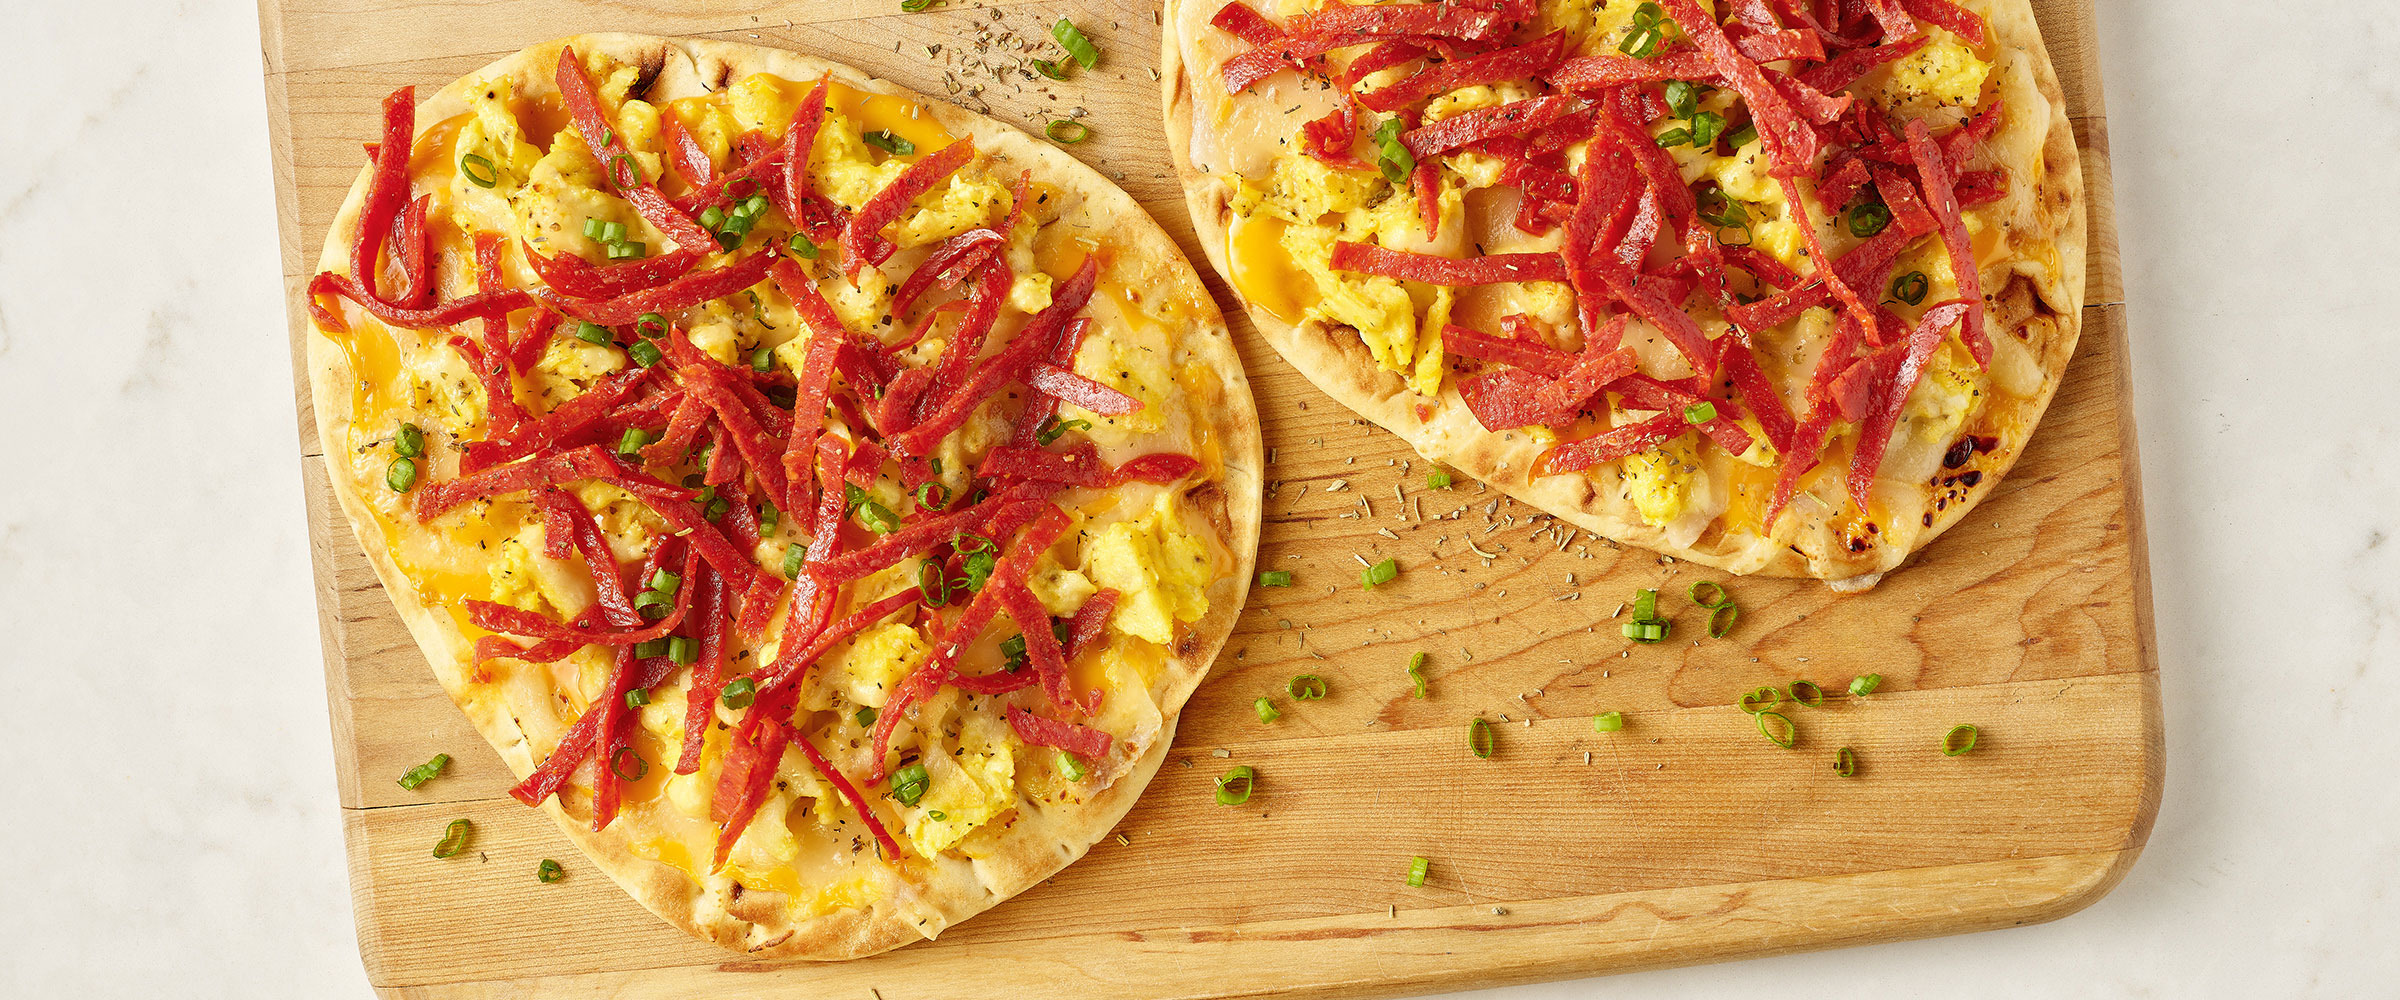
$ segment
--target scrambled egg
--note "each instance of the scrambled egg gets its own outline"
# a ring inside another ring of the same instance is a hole
[[[529,524],[515,535],[501,541],[499,557],[488,567],[492,601],[538,613],[563,617],[580,611],[592,603],[595,592],[588,576],[571,570],[567,564],[540,554],[544,531],[539,524]]]
[[[1978,57],[1973,50],[1948,31],[1928,25],[1929,41],[1914,53],[1891,64],[1885,71],[1880,87],[1875,91],[1877,102],[1908,117],[1921,117],[1940,108],[1966,107],[1975,104],[1994,66]]]
[[[1013,739],[1005,722],[990,714],[975,714],[962,718],[956,749],[949,753],[929,753],[920,760],[928,772],[927,790],[905,820],[905,834],[922,854],[929,857],[954,846],[976,828],[1015,807],[1016,796]]]
[[[511,204],[543,153],[526,139],[508,104],[514,97],[514,81],[505,76],[468,88],[469,117],[458,132],[450,160],[454,164],[473,154],[490,162],[493,186],[487,189],[469,180],[466,170],[454,171],[449,187],[450,201],[468,228],[504,232],[515,228]]]
[[[1621,461],[1626,492],[1647,524],[1663,526],[1681,517],[1692,501],[1697,478],[1701,475],[1691,431],[1650,449],[1627,457]]]
[[[1076,570],[1059,567],[1046,560],[1030,574],[1027,583],[1028,588],[1051,615],[1062,617],[1073,615],[1098,589],[1087,576]]]
[[[932,649],[914,626],[894,622],[869,627],[851,640],[847,651],[827,657],[811,675],[811,707],[831,707],[825,695],[838,692],[848,703],[881,708],[888,699],[889,693],[910,673],[929,659]]]
[[[1330,266],[1331,245],[1343,235],[1335,227],[1320,225],[1290,225],[1281,236],[1281,246],[1317,287],[1318,299],[1306,312],[1330,323],[1356,328],[1379,366],[1392,371],[1406,371],[1413,363],[1417,337],[1416,306],[1407,289],[1395,278],[1333,271]]]
[[[1088,337],[1075,355],[1074,368],[1082,376],[1112,387],[1143,403],[1142,409],[1122,416],[1101,416],[1070,403],[1060,406],[1061,420],[1083,419],[1092,423],[1089,433],[1098,444],[1123,444],[1137,434],[1155,433],[1164,426],[1170,391],[1174,387],[1164,343],[1151,343],[1164,339],[1124,329],[1116,337]]]
[[[1902,418],[1913,429],[1920,440],[1945,444],[1954,438],[1978,407],[1987,379],[1963,344],[1954,335],[1945,339],[1930,359],[1918,384],[1910,393]]]
[[[543,355],[528,373],[537,397],[554,406],[580,394],[597,381],[620,370],[627,360],[620,350],[572,338],[554,337],[546,346]]]
[[[1097,585],[1117,590],[1121,597],[1110,622],[1117,631],[1161,644],[1172,642],[1175,623],[1198,621],[1210,607],[1205,590],[1210,579],[1213,562],[1204,542],[1184,526],[1176,494],[1162,492],[1152,507],[1136,520],[1112,523],[1086,541],[1083,561],[1086,572]]]

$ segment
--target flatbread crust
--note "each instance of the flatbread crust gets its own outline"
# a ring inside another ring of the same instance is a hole
[[[2060,384],[2079,337],[2085,289],[2086,220],[2082,174],[2062,91],[2028,0],[1962,0],[1962,5],[1984,15],[2000,58],[1994,73],[2007,108],[2004,122],[1969,169],[2004,169],[2012,185],[1999,213],[2015,247],[2030,243],[2050,248],[2045,256],[2013,256],[1982,268],[1992,336],[2013,336],[2028,349],[2042,377],[2039,390],[2019,397],[1997,394],[1958,433],[1997,442],[1918,486],[1929,491],[1908,517],[1893,516],[1877,535],[1861,537],[1833,520],[1837,510],[1810,510],[1804,494],[1767,535],[1727,531],[1721,519],[1689,542],[1671,538],[1668,529],[1645,523],[1619,485],[1616,463],[1605,463],[1586,475],[1529,475],[1547,445],[1522,431],[1488,432],[1477,422],[1448,378],[1438,400],[1414,395],[1403,375],[1380,369],[1355,331],[1310,318],[1295,326],[1246,301],[1248,315],[1267,341],[1322,391],[1399,436],[1428,459],[1450,465],[1590,532],[1683,559],[1741,574],[1819,578],[1840,591],[1866,590],[1963,517],[1992,492],[2019,456]],[[1194,165],[1194,130],[1207,126],[1202,101],[1222,92],[1214,64],[1195,67],[1195,37],[1223,0],[1168,0],[1163,21],[1161,63],[1165,127],[1201,245],[1230,286],[1235,283],[1226,248],[1234,191],[1219,175]],[[1898,483],[1878,479],[1879,496]]]
[[[1246,599],[1261,519],[1262,443],[1254,400],[1221,313],[1170,237],[1125,193],[1080,161],[1009,126],[832,62],[760,45],[599,32],[541,43],[496,61],[430,94],[416,108],[419,131],[467,110],[468,85],[479,79],[511,76],[525,98],[554,92],[551,74],[563,46],[643,67],[643,80],[630,95],[656,103],[717,90],[760,71],[800,82],[825,76],[859,90],[898,96],[923,106],[944,129],[972,140],[998,171],[1024,168],[1060,191],[1064,204],[1054,225],[1074,225],[1140,251],[1112,257],[1101,277],[1188,308],[1190,322],[1175,345],[1219,376],[1225,393],[1209,427],[1222,446],[1224,477],[1185,496],[1212,524],[1234,568],[1208,587],[1209,612],[1179,631],[1156,691],[1159,722],[1147,731],[1120,735],[1120,744],[1135,748],[1096,769],[1103,786],[1080,802],[1043,805],[1022,798],[996,851],[974,860],[943,856],[913,874],[914,887],[887,878],[886,892],[866,905],[797,917],[778,893],[750,890],[719,874],[696,883],[679,868],[638,856],[629,849],[631,815],[622,815],[604,832],[590,830],[589,792],[575,787],[541,806],[595,863],[646,908],[689,933],[760,959],[839,960],[867,956],[925,939],[1030,887],[1078,859],[1121,820],[1164,759],[1183,705],[1227,639]],[[384,589],[446,690],[517,776],[528,775],[565,728],[517,718],[498,695],[471,684],[472,644],[449,613],[429,603],[395,563],[361,490],[374,489],[339,459],[351,438],[353,369],[345,351],[313,324],[308,343],[309,380],[332,487]],[[330,228],[318,269],[348,270],[348,252],[370,176],[362,169]]]

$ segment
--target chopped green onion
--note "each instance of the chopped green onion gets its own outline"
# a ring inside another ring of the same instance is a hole
[[[447,826],[443,835],[432,850],[434,857],[444,859],[456,856],[464,851],[472,826],[471,822],[465,818],[459,818],[451,821]]]
[[[764,373],[771,370],[773,363],[772,348],[762,346],[753,351],[750,360],[750,367],[755,372]]]
[[[968,553],[962,561],[962,570],[964,574],[960,582],[961,587],[970,592],[979,592],[996,565],[997,559],[996,552],[985,550]]]
[[[746,676],[734,678],[724,688],[719,699],[728,708],[736,710],[746,708],[753,702],[756,692],[755,682]]]
[[[787,242],[787,247],[793,255],[806,259],[817,259],[820,252],[818,246],[804,234],[795,232]]]
[[[669,323],[665,316],[655,312],[649,312],[638,316],[634,327],[638,336],[645,338],[655,338],[663,336],[667,331]]]
[[[862,706],[853,715],[854,722],[861,728],[872,727],[880,716],[878,710],[872,706]]]
[[[1085,70],[1094,68],[1099,58],[1099,51],[1070,20],[1062,18],[1051,27],[1051,34]]]
[[[1087,124],[1071,119],[1059,119],[1050,121],[1045,129],[1045,135],[1055,142],[1062,144],[1078,144],[1088,139],[1093,132]]]
[[[917,506],[926,509],[940,509],[948,506],[952,498],[950,489],[944,484],[932,480],[920,484],[914,495]]]
[[[1069,63],[1065,61],[1056,61],[1044,59],[1029,60],[1030,65],[1043,76],[1054,81],[1065,81],[1068,77]]]
[[[1371,589],[1381,584],[1390,582],[1395,579],[1399,571],[1396,560],[1388,558],[1362,570],[1361,577],[1363,587]]]
[[[1727,122],[1722,115],[1708,111],[1701,111],[1691,117],[1691,145],[1697,149],[1705,151],[1713,149]]]
[[[1262,587],[1289,587],[1293,585],[1293,574],[1289,571],[1271,570],[1258,573],[1258,585]]]
[[[1428,682],[1422,671],[1429,658],[1425,651],[1420,650],[1412,653],[1406,669],[1406,672],[1414,687],[1414,697],[1422,699],[1429,696]]]
[[[1634,603],[1635,620],[1649,619],[1657,617],[1656,605],[1657,595],[1657,589],[1639,589],[1636,594]]]
[[[1671,634],[1671,622],[1665,619],[1650,619],[1625,623],[1620,628],[1621,636],[1634,641],[1648,644],[1664,641]]]
[[[593,322],[584,321],[579,323],[575,336],[580,340],[597,345],[608,345],[614,342],[614,335],[605,327]]]
[[[1621,731],[1624,727],[1624,718],[1622,712],[1612,711],[1595,715],[1593,722],[1593,729],[1598,732],[1612,732]]]
[[[1690,130],[1680,126],[1668,130],[1657,135],[1654,141],[1661,148],[1670,148],[1680,145],[1693,144],[1693,136]]]
[[[1683,80],[1671,80],[1666,82],[1663,92],[1666,102],[1674,117],[1689,119],[1697,112],[1697,103],[1699,96],[1699,87],[1691,82]]]
[[[1385,119],[1375,130],[1372,137],[1377,149],[1376,158],[1380,173],[1389,183],[1402,184],[1416,168],[1416,161],[1400,139],[1404,122],[1397,116]]]
[[[628,353],[633,361],[641,367],[650,367],[658,363],[664,355],[654,343],[646,340],[633,342],[627,349]]]
[[[1648,58],[1655,54],[1657,46],[1665,36],[1654,26],[1646,27],[1637,25],[1618,46],[1620,52],[1639,58]]]
[[[937,822],[947,821],[946,813],[941,810],[928,810],[927,817]]]
[[[627,691],[624,696],[625,705],[630,709],[638,709],[647,705],[650,700],[648,690],[644,688],[634,688]]]
[[[1255,782],[1255,770],[1247,765],[1237,765],[1215,780],[1215,797],[1218,804],[1231,806],[1245,804],[1251,798]]]
[[[780,520],[780,511],[772,501],[763,501],[759,513],[759,520],[762,532],[772,532],[778,527]]]
[[[918,579],[922,599],[929,607],[942,607],[948,604],[950,585],[940,562],[929,560],[920,564]]]
[[[1747,124],[1727,138],[1728,145],[1737,150],[1757,140],[1758,136],[1755,124]]]
[[[1743,204],[1727,195],[1720,186],[1710,185],[1696,192],[1696,213],[1704,221],[1719,227],[1747,227],[1750,220],[1746,209]]]
[[[694,640],[685,636],[675,636],[670,638],[666,656],[674,663],[687,666],[692,664],[696,658],[696,646]]]
[[[865,132],[860,136],[863,142],[892,154],[905,156],[915,153],[915,146],[913,142],[897,135],[887,129]]]
[[[1004,657],[1003,672],[1014,673],[1023,669],[1028,660],[1027,641],[1022,632],[1000,642],[999,649]]]
[[[1891,213],[1886,205],[1876,202],[1867,202],[1852,208],[1848,215],[1847,226],[1852,235],[1862,239],[1875,236],[1886,228],[1891,220]]]
[[[472,183],[481,188],[490,189],[495,187],[498,179],[496,167],[490,159],[477,154],[466,154],[460,159],[458,171]]]
[[[1269,697],[1261,696],[1254,701],[1254,710],[1261,724],[1269,724],[1278,720],[1282,714],[1274,705]]]
[[[409,769],[398,781],[400,787],[412,791],[440,774],[452,760],[447,753],[438,753],[425,763]]]
[[[1714,610],[1710,616],[1709,631],[1711,638],[1723,638],[1729,633],[1737,620],[1739,611],[1738,607],[1729,603]]]
[[[668,640],[663,638],[635,643],[633,647],[633,655],[638,659],[651,659],[666,656],[668,649]]]
[[[1059,768],[1069,782],[1081,782],[1087,774],[1085,763],[1077,756],[1064,750],[1058,750],[1057,757]]]
[[[1845,746],[1837,750],[1834,770],[1837,775],[1845,778],[1854,776],[1856,772],[1856,760],[1853,748]]]
[[[786,579],[796,579],[802,569],[805,559],[805,549],[801,544],[793,543],[787,546],[782,562],[781,568]]]
[[[1693,424],[1704,424],[1717,418],[1717,411],[1712,402],[1704,400],[1689,405],[1683,410],[1686,421]]]
[[[1894,278],[1889,288],[1889,293],[1892,298],[1913,306],[1923,302],[1930,289],[1930,280],[1924,272],[1912,271]]]
[[[1979,736],[1979,728],[1972,724],[1961,724],[1949,730],[1943,738],[1942,753],[1947,756],[1959,756],[1975,749]]]
[[[1688,589],[1687,596],[1694,604],[1704,608],[1714,609],[1732,603],[1722,584],[1709,580],[1695,580]],[[1703,598],[1703,587],[1715,593],[1715,598]]]
[[[406,493],[413,487],[418,475],[417,465],[413,460],[403,457],[395,457],[387,468],[386,485],[395,492]]]
[[[1871,694],[1879,688],[1882,681],[1881,675],[1872,673],[1855,677],[1848,685],[1847,690],[1853,697],[1864,697]]]
[[[862,525],[879,534],[889,534],[899,528],[899,520],[889,508],[874,500],[866,500],[859,506],[858,519]]]
[[[1788,717],[1777,711],[1762,711],[1754,714],[1754,721],[1758,731],[1770,741],[1783,748],[1790,749],[1796,741],[1796,728]],[[1775,719],[1777,724],[1769,724],[1768,719]]]
[[[769,204],[769,198],[763,193],[753,193],[738,206],[738,213],[744,217],[753,219],[764,212]]]
[[[1429,489],[1447,489],[1451,488],[1453,481],[1451,474],[1445,470],[1437,470],[1428,474],[1426,483]]]
[[[1424,885],[1429,872],[1429,859],[1422,856],[1412,857],[1407,883],[1410,887],[1420,887]]]
[[[412,423],[402,423],[395,433],[393,446],[395,454],[401,457],[415,459],[423,454],[424,437],[421,429]]]
[[[565,876],[562,866],[556,861],[552,859],[543,859],[537,867],[536,876],[538,881],[544,884],[553,884],[563,880]]]
[[[582,233],[588,240],[604,242],[608,241],[605,236],[606,230],[602,220],[595,218],[586,218],[582,228]]]
[[[1328,692],[1327,684],[1321,676],[1313,674],[1304,674],[1293,677],[1287,684],[1287,691],[1296,700],[1320,700],[1327,696]]]
[[[1469,735],[1469,745],[1471,753],[1479,759],[1490,759],[1494,751],[1494,738],[1490,724],[1479,716],[1471,721]]]
[[[1805,707],[1816,708],[1822,707],[1824,700],[1824,694],[1821,687],[1812,682],[1803,679],[1794,681],[1789,685],[1788,694],[1792,701]]]
[[[645,429],[637,427],[629,427],[621,437],[616,450],[621,457],[631,457],[649,442],[649,433]]]
[[[607,248],[606,257],[612,260],[642,258],[646,253],[646,244],[640,241],[628,241],[622,243],[612,244]]]
[[[892,796],[904,805],[916,805],[928,788],[930,777],[926,768],[920,763],[910,763],[892,774]]]
[[[698,219],[701,226],[706,229],[714,231],[720,228],[725,220],[725,213],[720,207],[712,206],[703,211]]]
[[[1737,705],[1745,713],[1756,714],[1773,708],[1781,702],[1783,695],[1780,689],[1770,686],[1762,686],[1740,696]]]
[[[1080,419],[1061,421],[1054,415],[1045,418],[1037,427],[1036,435],[1037,443],[1044,445],[1052,443],[1069,430],[1088,430],[1093,426],[1089,421]]]
[[[943,473],[943,464],[942,459],[938,456],[934,456],[927,459],[928,467],[933,474],[940,475]]]
[[[621,222],[610,221],[603,224],[600,238],[603,242],[612,243],[619,243],[624,242],[628,233],[627,226]]]
[[[917,13],[929,9],[937,0],[901,0],[900,9],[906,13]]]

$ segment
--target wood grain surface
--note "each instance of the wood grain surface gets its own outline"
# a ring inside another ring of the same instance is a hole
[[[1312,389],[1232,313],[1273,451],[1260,568],[1292,570],[1295,587],[1257,591],[1213,675],[1191,703],[1171,759],[1115,837],[1049,882],[929,943],[841,966],[750,964],[660,923],[589,867],[547,819],[505,797],[510,774],[442,693],[382,593],[327,488],[303,377],[296,381],[327,683],[361,949],[372,983],[391,997],[955,997],[1397,996],[2001,927],[2056,918],[2090,903],[2118,882],[2148,836],[2161,782],[2161,731],[2104,116],[2086,0],[2036,0],[2082,148],[2093,226],[2083,344],[2044,425],[2013,474],[1973,516],[1868,595],[1840,598],[1811,581],[1741,580],[1738,628],[1712,641],[1683,588],[1720,575],[1579,535],[1472,483],[1426,490],[1424,461]],[[1083,1],[962,3],[902,16],[893,0],[774,3],[260,0],[263,47],[295,370],[304,351],[299,289],[375,127],[377,100],[398,85],[434,87],[522,45],[579,31],[622,30],[737,39],[816,53],[1024,126],[1083,108],[1095,137],[1071,151],[1120,181],[1200,260],[1158,129],[1157,26],[1148,7]],[[1885,677],[1880,693],[1791,712],[1801,735],[1788,751],[1763,740],[1733,701],[1754,686],[1806,678],[1834,690],[1870,670]],[[1106,52],[1101,68],[1056,85],[973,70],[1053,53],[990,43],[1005,33],[1032,40],[1066,14]],[[1629,649],[1611,618],[1635,588],[1653,586],[1678,622],[1673,642]],[[1258,769],[1258,793],[1242,808],[1215,805],[1210,780],[1236,762]],[[457,758],[447,777],[410,793],[393,779],[438,750]],[[466,856],[436,861],[429,846],[460,815],[477,824]],[[1961,721],[1981,726],[1980,748],[1956,759],[1937,752],[1943,732]],[[1295,704],[1280,688],[1303,671],[1327,678],[1330,698]],[[1398,581],[1363,591],[1358,558],[1400,563]],[[1404,666],[1415,650],[1429,653],[1430,698],[1414,699]],[[1474,717],[1496,726],[1492,760],[1467,753]],[[1261,726],[1250,702],[1276,693],[1285,715]],[[543,857],[569,870],[556,886],[531,877]],[[1833,774],[1840,746],[1856,748],[1858,776]],[[1599,711],[1625,712],[1623,732],[1592,731]],[[1424,887],[1405,885],[1415,855],[1432,859]]]

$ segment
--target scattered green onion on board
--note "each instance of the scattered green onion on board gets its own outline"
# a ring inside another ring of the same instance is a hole
[[[1445,470],[1437,470],[1428,474],[1426,484],[1429,489],[1447,489],[1451,488],[1453,481],[1451,473]]]
[[[1051,34],[1083,69],[1095,68],[1099,58],[1099,51],[1070,20],[1062,18],[1051,27]]]
[[[1293,575],[1290,571],[1274,570],[1259,572],[1258,579],[1258,585],[1262,587],[1289,587],[1293,585]]]
[[[1231,806],[1245,804],[1251,798],[1255,782],[1255,770],[1247,765],[1237,765],[1215,780],[1215,798],[1218,804]]]
[[[1837,750],[1834,771],[1838,776],[1847,778],[1855,775],[1857,769],[1855,753],[1851,747],[1844,746]]]
[[[1362,586],[1371,589],[1381,584],[1390,582],[1395,579],[1399,572],[1396,560],[1388,558],[1363,569],[1361,574]]]
[[[1254,707],[1257,717],[1262,724],[1269,724],[1279,720],[1282,714],[1274,705],[1270,697],[1262,696],[1255,700]]]
[[[1625,724],[1623,713],[1616,711],[1595,714],[1593,721],[1593,729],[1598,732],[1614,732],[1621,731]]]
[[[1321,700],[1328,694],[1327,684],[1321,676],[1313,674],[1304,674],[1293,677],[1287,684],[1287,691],[1296,700]]]
[[[1754,714],[1754,722],[1760,734],[1780,747],[1791,748],[1796,741],[1796,727],[1788,717],[1777,711],[1761,711]]]
[[[1059,119],[1050,121],[1045,129],[1045,135],[1053,141],[1062,144],[1078,144],[1090,138],[1092,131],[1088,125],[1072,119]]]
[[[1687,593],[1694,604],[1711,611],[1709,633],[1712,638],[1722,638],[1729,633],[1738,618],[1738,608],[1722,585],[1713,581],[1702,580],[1693,582]],[[1704,587],[1714,593],[1714,599],[1703,597]]]
[[[1738,705],[1745,713],[1756,714],[1774,709],[1782,701],[1782,692],[1777,688],[1770,686],[1761,686],[1740,696]]]
[[[1407,666],[1406,672],[1414,687],[1413,697],[1423,699],[1429,696],[1428,682],[1423,673],[1423,668],[1430,658],[1425,651],[1419,650],[1412,654]]]
[[[414,790],[433,778],[441,774],[452,759],[447,753],[438,753],[425,763],[412,768],[397,780],[400,787],[409,790]]]
[[[1820,708],[1824,702],[1824,693],[1820,686],[1806,680],[1795,680],[1788,686],[1788,695],[1792,701],[1805,707]]]
[[[1468,741],[1471,753],[1479,759],[1490,759],[1494,751],[1494,738],[1490,724],[1479,716],[1471,721]]]
[[[1876,691],[1882,682],[1880,674],[1871,673],[1856,677],[1849,683],[1847,690],[1853,697],[1865,697]]]
[[[1979,736],[1979,728],[1972,724],[1961,724],[1949,730],[1943,738],[1942,753],[1947,756],[1960,756],[1975,749]]]
[[[1429,859],[1422,856],[1412,857],[1407,883],[1411,887],[1423,887],[1429,873]]]
[[[464,851],[472,829],[472,823],[467,818],[459,818],[451,821],[447,826],[443,835],[434,847],[432,853],[435,858],[447,859],[458,855]]]
[[[543,859],[537,867],[536,873],[537,881],[544,884],[553,884],[563,880],[565,876],[562,866],[556,861],[552,859]]]

